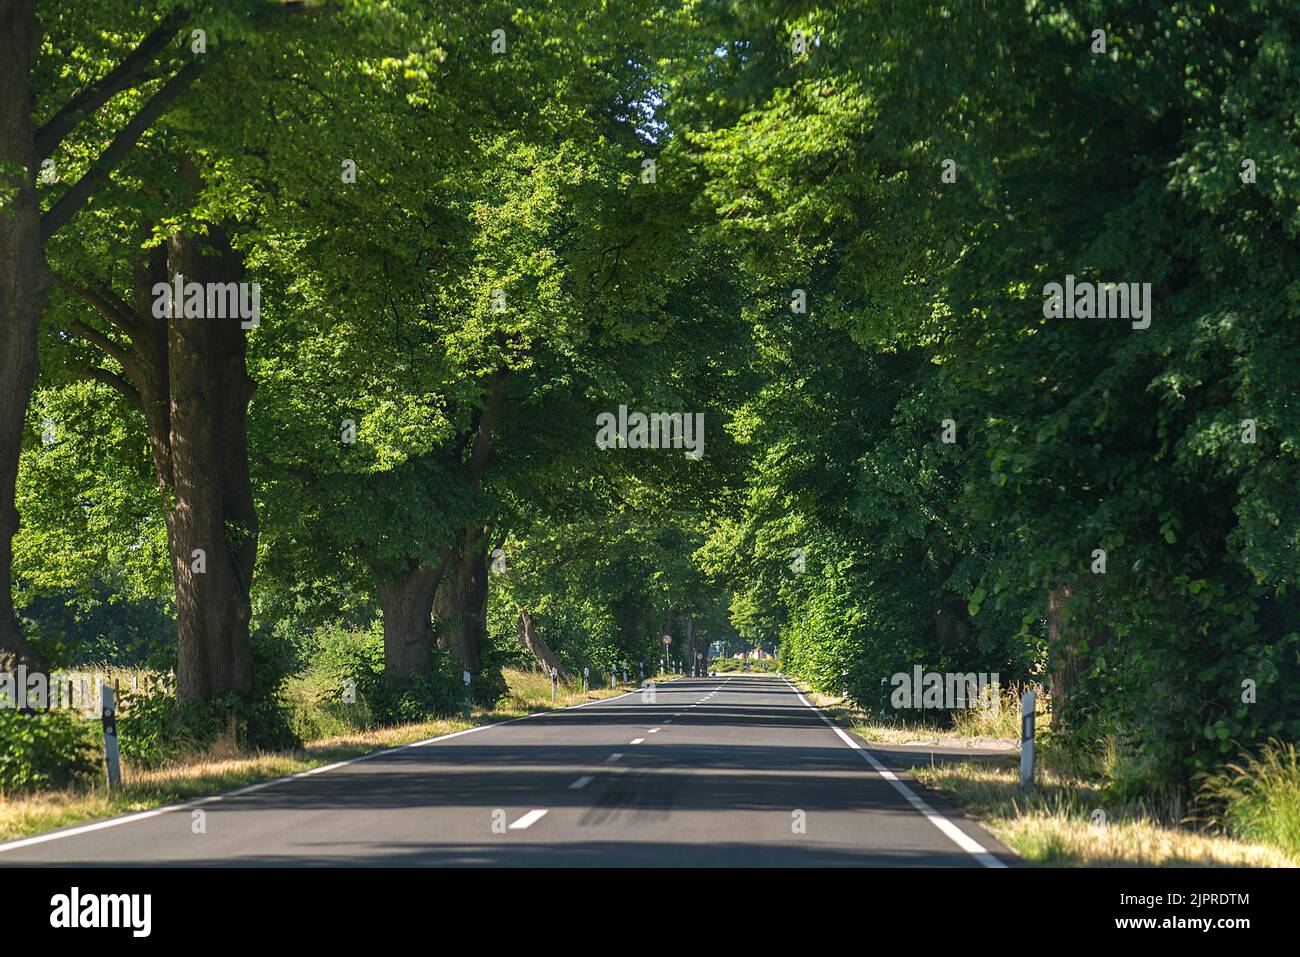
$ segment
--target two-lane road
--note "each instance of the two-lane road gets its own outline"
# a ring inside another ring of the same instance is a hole
[[[656,687],[652,702],[641,692],[439,738],[188,804],[0,844],[0,865],[613,866],[999,866],[1015,857],[976,823],[941,809],[823,718],[786,680],[772,676],[732,675],[678,680]]]

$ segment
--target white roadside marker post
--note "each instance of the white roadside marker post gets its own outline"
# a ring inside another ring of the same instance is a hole
[[[465,685],[464,711],[464,715],[466,722],[472,720],[472,701],[470,688],[472,677],[470,670],[463,670],[463,681]]]
[[[557,668],[552,667],[550,673],[552,688],[552,701],[554,702],[556,699],[558,683],[558,673]]]
[[[583,671],[583,689],[584,695],[589,689],[589,668],[584,666]]]
[[[119,788],[121,781],[119,746],[116,727],[115,702],[115,694],[112,686],[105,684],[101,686],[101,719],[103,731],[108,784],[110,788]]]
[[[1036,697],[1033,691],[1023,693],[1021,700],[1021,742],[1020,785],[1023,790],[1028,790],[1033,785],[1035,756],[1034,748]]]

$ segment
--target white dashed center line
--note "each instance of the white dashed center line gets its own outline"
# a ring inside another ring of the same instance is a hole
[[[575,790],[584,788],[587,785],[593,780],[592,776],[587,775],[579,778],[569,785],[569,789]]]
[[[526,829],[546,815],[549,811],[546,809],[535,809],[526,813],[520,818],[509,825],[509,829]]]
[[[619,760],[623,757],[623,753],[613,753],[606,759],[607,763],[615,762]]]
[[[629,743],[632,745],[636,745],[644,742],[646,740],[643,738],[636,738]]]

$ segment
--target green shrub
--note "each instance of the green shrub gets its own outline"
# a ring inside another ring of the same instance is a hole
[[[170,688],[158,684],[147,693],[123,693],[118,719],[119,744],[123,757],[140,766],[153,767],[173,758],[205,750],[223,737],[237,743],[242,736],[237,719],[224,702],[178,702]]]
[[[323,684],[333,683],[340,701],[350,682],[355,682],[358,697],[371,697],[383,681],[384,656],[382,624],[375,620],[368,629],[359,630],[333,625],[317,630],[308,651],[308,673]]]
[[[430,676],[414,675],[399,681],[386,681],[381,684],[371,703],[377,720],[383,724],[413,723],[452,715],[461,710],[463,699],[463,684],[451,681],[448,675],[436,673]]]
[[[464,687],[460,670],[448,651],[435,646],[431,649],[432,663],[430,673],[394,682],[385,678],[382,625],[377,620],[368,629],[358,630],[335,625],[317,630],[308,646],[308,670],[295,687],[297,707],[293,726],[301,733],[337,734],[378,724],[415,722],[457,714],[463,709]],[[491,707],[506,691],[504,680],[494,662],[487,662],[471,685],[475,704]],[[345,692],[355,689],[355,702],[345,701]]]
[[[102,759],[99,724],[85,719],[73,711],[25,712],[0,707],[0,794],[42,789],[61,788],[94,775]]]
[[[482,650],[482,666],[475,676],[471,686],[472,700],[475,705],[488,710],[493,707],[510,692],[502,670],[507,667],[520,667],[521,661],[513,649],[503,649],[491,642],[486,642]],[[461,682],[460,696],[463,702],[463,679],[455,668],[455,662],[448,662],[448,666],[457,680]],[[523,659],[523,663],[530,664],[530,655]],[[578,667],[575,672],[580,674],[582,668]]]
[[[241,750],[257,749],[282,750],[294,747],[300,742],[293,731],[288,710],[283,702],[264,694],[228,694],[208,702],[178,702],[169,688],[158,686],[147,693],[124,693],[118,717],[119,743],[123,757],[143,766],[156,766],[170,759],[203,751],[220,741],[228,742]]]
[[[345,735],[374,728],[375,721],[367,698],[359,694],[352,703],[344,700],[337,680],[309,672],[290,681],[285,693],[290,705],[293,732],[303,741]]]
[[[170,719],[176,708],[176,700],[170,691],[157,684],[148,692],[123,692],[119,701],[117,722],[120,750],[123,758],[144,766],[153,766],[161,762],[176,746]]]
[[[267,629],[256,629],[250,634],[251,686],[245,693],[230,692],[209,702],[178,702],[169,681],[156,681],[147,692],[123,692],[118,717],[120,747],[124,757],[142,766],[155,766],[170,759],[204,750],[221,740],[241,749],[286,750],[301,743],[293,731],[292,715],[282,689],[297,660],[293,647]],[[176,667],[175,648],[149,659],[150,670],[165,675]]]

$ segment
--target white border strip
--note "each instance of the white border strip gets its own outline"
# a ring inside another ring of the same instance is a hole
[[[963,850],[970,854],[986,868],[1006,868],[1007,864],[934,809],[877,759],[869,750],[864,748],[841,729],[819,708],[808,701],[789,680],[782,676],[803,704],[812,710],[847,744],[861,756],[919,812]]]
[[[374,758],[525,720],[610,702],[641,692],[638,688],[620,695],[556,709],[545,710],[498,722],[476,726],[442,735],[368,753],[255,784],[236,790],[120,817],[111,818],[93,823],[0,843],[0,853],[148,819],[176,811],[189,809],[262,790],[297,779],[334,770]]]

